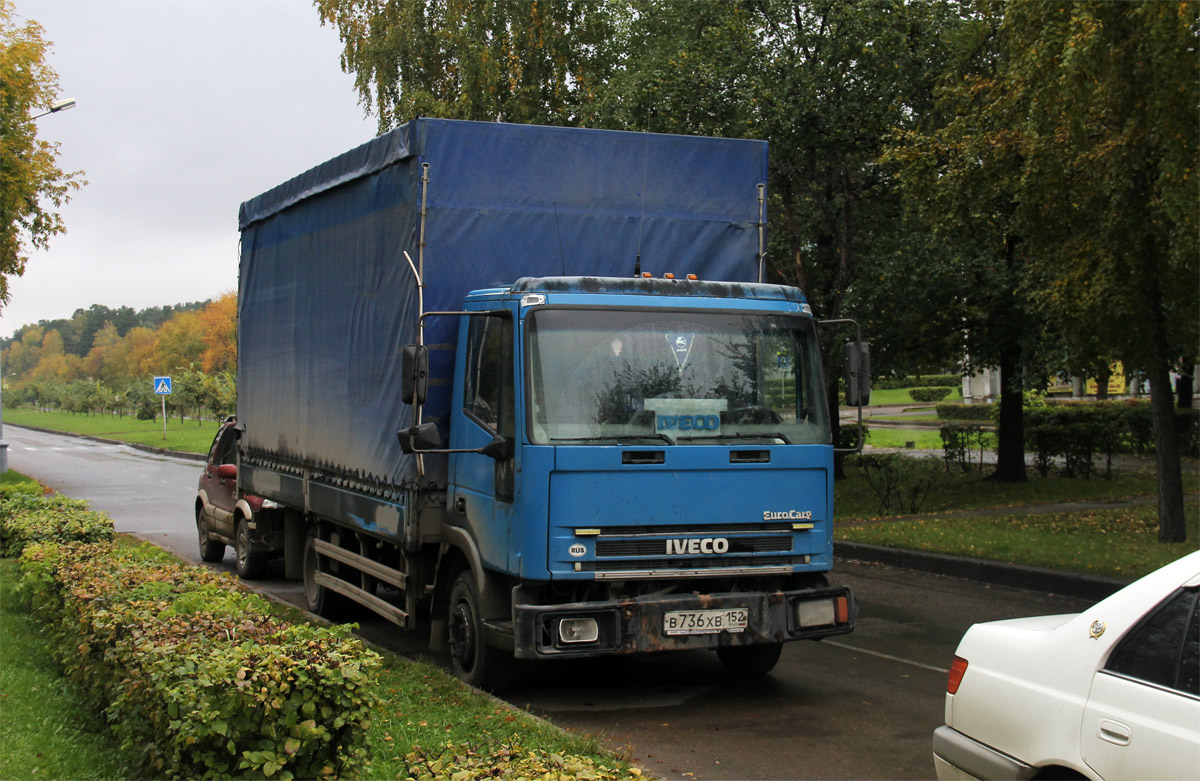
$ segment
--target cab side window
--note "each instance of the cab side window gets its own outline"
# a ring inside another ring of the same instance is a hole
[[[1105,669],[1110,671],[1195,695],[1200,695],[1200,610],[1198,606],[1200,589],[1188,588],[1179,590],[1143,619],[1118,645],[1110,657]]]
[[[491,315],[472,316],[468,336],[467,376],[464,386],[464,412],[482,426],[507,438],[513,438],[515,423],[512,322],[510,318]]]

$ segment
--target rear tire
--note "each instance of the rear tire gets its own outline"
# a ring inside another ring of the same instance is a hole
[[[236,569],[238,576],[243,579],[250,580],[260,579],[265,575],[267,564],[265,554],[253,551],[251,547],[250,532],[247,520],[239,518],[237,522],[235,537]]]
[[[196,513],[196,520],[200,557],[203,562],[214,563],[222,561],[225,553],[226,545],[222,542],[210,539],[207,527],[207,522],[204,516],[202,507],[198,507]]]
[[[474,687],[495,692],[505,687],[511,677],[513,658],[504,651],[488,646],[484,641],[478,594],[473,575],[467,570],[458,575],[451,589],[447,626],[449,646],[453,668],[457,677]]]
[[[343,614],[350,603],[344,596],[321,585],[316,582],[316,575],[318,571],[318,557],[315,547],[317,536],[317,528],[314,524],[309,526],[304,546],[303,565],[303,577],[305,606],[308,611],[328,619],[336,620]]]
[[[737,677],[753,677],[767,674],[776,666],[782,651],[782,643],[770,643],[769,644],[742,646],[729,646],[716,649],[717,656],[722,664],[729,673]]]

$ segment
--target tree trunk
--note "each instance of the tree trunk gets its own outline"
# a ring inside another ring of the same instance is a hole
[[[1190,368],[1184,367],[1179,374],[1176,381],[1176,388],[1177,406],[1181,409],[1189,409],[1193,407],[1194,384],[1194,377]]]
[[[1096,396],[1097,400],[1107,400],[1109,397],[1109,385],[1112,374],[1111,366],[1106,361],[1098,367],[1096,378],[1097,384],[1097,392]]]
[[[1170,387],[1168,370],[1164,364],[1151,370],[1149,374],[1156,468],[1158,477],[1159,541],[1165,543],[1184,542],[1187,537],[1185,525],[1180,450],[1176,415]]]
[[[1002,350],[1000,356],[1001,392],[998,428],[997,467],[989,478],[1001,482],[1023,482],[1027,480],[1024,455],[1023,412],[1023,395],[1020,377],[1020,347],[1013,343]]]

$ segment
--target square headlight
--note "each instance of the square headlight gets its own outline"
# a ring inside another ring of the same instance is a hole
[[[581,617],[577,618],[562,618],[558,624],[558,633],[560,641],[565,644],[592,643],[596,642],[599,636],[599,628],[597,620],[592,617]]]
[[[817,600],[804,600],[796,602],[796,616],[798,625],[803,628],[832,625],[836,622],[834,599],[819,599]]]

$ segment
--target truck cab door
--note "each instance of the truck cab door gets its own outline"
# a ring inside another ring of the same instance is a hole
[[[479,314],[468,317],[466,340],[461,416],[452,429],[451,447],[458,449],[480,448],[490,443],[498,434],[513,444],[516,439],[516,397],[514,377],[513,319],[495,314]],[[507,563],[508,542],[514,495],[515,460],[513,447],[508,457],[497,458],[477,453],[459,453],[454,455],[452,510],[454,521],[472,530],[484,564],[503,572]]]

